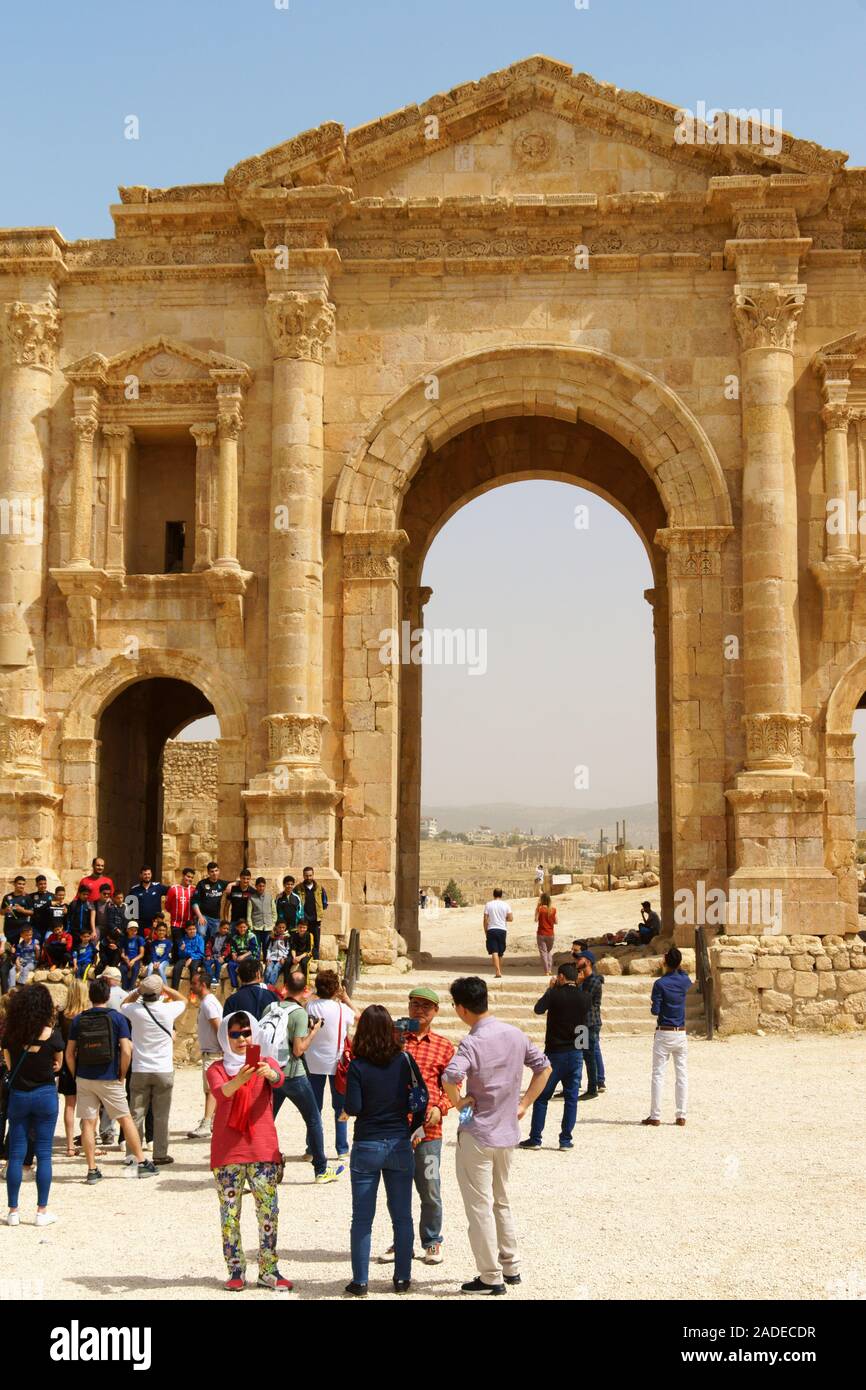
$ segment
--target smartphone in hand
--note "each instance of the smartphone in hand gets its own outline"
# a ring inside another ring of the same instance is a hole
[[[261,1058],[261,1049],[260,1045],[251,1045],[246,1049],[245,1064],[254,1068],[259,1065]]]

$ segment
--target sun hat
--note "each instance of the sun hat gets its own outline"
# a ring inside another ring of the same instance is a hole
[[[419,986],[412,989],[409,994],[409,999],[416,998],[425,1000],[438,1006],[440,1002],[439,996],[432,988],[424,986]]]

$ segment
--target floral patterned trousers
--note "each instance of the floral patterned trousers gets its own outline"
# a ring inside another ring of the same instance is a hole
[[[254,1200],[259,1231],[259,1275],[270,1274],[277,1271],[277,1226],[278,1220],[277,1165],[272,1163],[229,1164],[212,1170],[218,1192],[224,1256],[230,1275],[245,1274],[245,1258],[241,1240],[240,1223],[241,1205],[245,1187],[249,1187]]]

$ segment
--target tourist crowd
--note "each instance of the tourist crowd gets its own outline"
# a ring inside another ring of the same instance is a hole
[[[468,1030],[457,1048],[434,1028],[440,996],[422,983],[408,991],[407,1016],[395,1020],[381,1004],[358,1009],[334,968],[308,969],[318,957],[320,921],[328,900],[309,868],[297,888],[289,875],[277,899],[245,869],[234,881],[221,880],[215,862],[196,886],[188,869],[177,886],[154,883],[148,868],[127,895],[116,892],[99,858],[66,909],[61,890],[25,893],[22,879],[3,900],[7,992],[0,1006],[9,1227],[19,1225],[23,1170],[36,1164],[36,1225],[51,1225],[52,1144],[63,1095],[66,1155],[83,1154],[85,1185],[97,1187],[104,1177],[98,1162],[118,1140],[129,1177],[152,1178],[175,1161],[170,1149],[175,1024],[188,1007],[195,1007],[203,1093],[203,1114],[188,1139],[209,1141],[228,1291],[241,1291],[247,1282],[239,1214],[248,1189],[259,1221],[258,1285],[281,1291],[293,1286],[278,1268],[278,1191],[284,1167],[275,1121],[288,1100],[302,1117],[313,1183],[328,1186],[349,1168],[352,1196],[349,1296],[367,1295],[378,1187],[382,1179],[393,1232],[393,1290],[404,1294],[411,1286],[414,1243],[413,1190],[419,1198],[417,1229],[425,1264],[441,1264],[444,1220],[441,1180],[445,1127],[456,1112],[455,1170],[477,1273],[461,1289],[498,1296],[521,1281],[518,1246],[508,1189],[514,1150],[541,1148],[548,1105],[560,1083],[564,1098],[558,1148],[571,1150],[579,1100],[598,1098],[607,1086],[600,1046],[602,977],[583,941],[556,967],[534,1011],[547,1019],[543,1052],[522,1030],[490,1013],[487,984],[477,975],[453,980],[451,1005]],[[652,1011],[657,1017],[650,1124],[658,1124],[662,1080],[668,1057],[675,1063],[677,1122],[685,1124],[686,1084],[685,998],[690,982],[673,947],[653,988]],[[485,911],[485,930],[497,933],[487,949],[500,976],[510,909],[498,891]],[[66,1003],[58,1010],[43,976],[30,980],[38,964],[73,968]],[[323,1115],[327,1092],[333,1114],[335,1161],[329,1164]],[[226,964],[232,991],[222,1003],[215,990]],[[519,1123],[531,1110],[529,1137],[521,1141]],[[186,970],[189,999],[177,989]],[[579,1094],[585,1060],[589,1086]]]

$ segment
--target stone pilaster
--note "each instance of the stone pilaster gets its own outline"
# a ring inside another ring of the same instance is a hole
[[[396,928],[410,952],[422,949],[419,928],[421,772],[421,752],[418,739],[410,734],[422,727],[423,667],[418,663],[407,663],[400,667],[400,722],[401,732],[398,789],[399,804],[398,810]],[[423,628],[425,607],[432,594],[431,587],[408,584],[402,588],[402,619],[410,624],[410,633]]]
[[[400,664],[399,554],[408,540],[405,531],[348,533],[344,538],[343,599],[343,643],[345,808],[342,826],[343,876],[350,908],[350,924],[360,929],[363,959],[369,964],[394,964],[399,950],[395,928],[397,799],[398,795],[398,714],[399,682],[407,669]]]
[[[104,557],[104,570],[109,576],[121,578],[126,575],[126,549],[127,503],[129,484],[130,455],[133,444],[133,431],[126,425],[105,425],[101,431],[107,447],[107,490],[105,516]]]
[[[217,544],[215,508],[216,486],[214,467],[213,449],[217,428],[212,422],[194,424],[190,429],[196,444],[195,495],[196,499],[195,556],[193,567],[195,573],[209,568],[213,562],[216,554]]]
[[[220,384],[217,389],[218,414],[217,419],[218,452],[217,465],[217,537],[215,566],[239,569],[237,550],[238,530],[238,448],[243,425],[242,404],[242,392],[239,384]]]
[[[848,443],[852,412],[848,404],[850,356],[841,353],[818,362],[824,403],[821,413],[823,429],[825,498],[824,558],[812,563],[811,569],[822,591],[822,640],[842,645],[850,640],[852,619],[857,589],[864,570],[863,550],[866,539],[859,535],[860,505],[866,500],[861,474],[862,462],[858,455],[852,487],[849,472]]]

